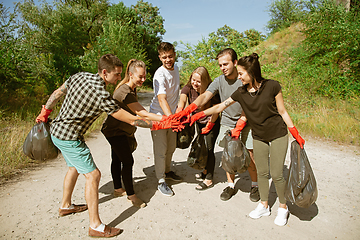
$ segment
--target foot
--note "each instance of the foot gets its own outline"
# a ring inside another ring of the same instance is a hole
[[[266,209],[265,206],[260,202],[256,208],[256,209],[250,212],[249,217],[254,218],[252,219],[257,219],[263,216],[269,216],[270,214],[270,210],[269,205]]]
[[[104,232],[98,231],[95,230],[90,227],[89,228],[89,236],[91,237],[95,237],[99,238],[100,237],[106,238],[113,237],[120,234],[123,230],[121,229],[116,228],[105,225],[105,227]]]
[[[195,176],[196,180],[202,181],[205,180],[206,176],[206,174],[202,172],[200,173],[196,173]]]
[[[182,178],[174,173],[175,172],[171,171],[167,173],[165,173],[165,179],[170,179],[174,181],[182,181]]]
[[[65,216],[67,215],[76,213],[84,211],[88,209],[87,205],[83,204],[82,205],[78,205],[72,204],[69,208],[63,209],[65,208],[59,208],[59,215],[61,216]]]
[[[277,216],[274,221],[275,224],[279,226],[283,226],[286,225],[288,217],[289,212],[287,207],[286,209],[284,208],[280,208],[279,206]]]
[[[115,197],[121,197],[126,195],[126,191],[124,189],[120,188],[121,189],[115,189],[113,194],[114,194]]]
[[[195,189],[201,191],[205,190],[214,186],[213,182],[211,181],[205,181],[207,180],[204,181],[200,183],[199,184]]]
[[[135,195],[134,195],[127,197],[128,201],[130,201],[131,202],[133,206],[140,208],[142,208],[146,206],[146,203],[144,202]]]
[[[168,196],[173,196],[174,194],[172,190],[170,189],[166,183],[167,182],[163,182],[159,184],[158,185],[158,189],[163,195]]]
[[[220,197],[221,200],[226,201],[228,200],[234,195],[236,191],[235,189],[230,187],[231,186],[229,186],[225,188],[221,194]]]
[[[258,191],[258,186],[254,187],[251,187],[251,191],[249,197],[252,202],[258,202],[260,200],[259,189]]]

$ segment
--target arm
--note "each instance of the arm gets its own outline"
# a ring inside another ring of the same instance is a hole
[[[206,116],[220,113],[228,107],[232,105],[232,104],[236,102],[230,97],[228,99],[223,102],[205,110],[196,114],[191,117],[190,125],[191,125],[196,121]]]
[[[287,126],[288,127],[294,127],[294,125],[288,113],[285,108],[284,103],[282,92],[281,90],[275,97],[276,103],[277,108],[279,113],[283,119]]]
[[[45,108],[50,110],[54,108],[56,104],[60,99],[62,97],[66,95],[67,91],[66,85],[64,82],[64,84],[53,92],[50,96],[46,104],[45,103]]]
[[[158,115],[153,113],[149,113],[139,102],[134,102],[132,103],[127,105],[129,108],[139,116],[148,120],[158,121],[162,121],[161,120],[163,116],[162,115]]]
[[[42,106],[42,108],[41,112],[36,119],[36,121],[37,123],[42,122],[46,122],[48,121],[48,117],[52,111],[56,104],[60,99],[62,97],[66,95],[67,91],[66,84],[64,83],[61,87],[55,90],[50,96],[46,104]]]
[[[160,94],[157,96],[159,101],[160,106],[164,113],[164,115],[168,116],[172,114],[170,107],[167,101],[166,94]]]
[[[281,89],[280,92],[275,96],[276,104],[277,108],[279,113],[283,119],[289,130],[292,135],[296,140],[299,144],[302,149],[304,144],[305,144],[305,140],[300,136],[298,131],[295,127],[288,113],[285,108],[282,93]]]
[[[182,94],[181,93],[180,98],[176,112],[177,113],[183,110],[186,104],[187,96],[186,94]]]
[[[202,107],[205,104],[213,97],[213,93],[209,91],[205,91],[205,92],[201,94],[201,95],[197,97],[195,101],[193,103],[197,105],[198,107]]]

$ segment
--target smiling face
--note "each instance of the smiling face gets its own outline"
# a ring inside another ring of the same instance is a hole
[[[250,84],[251,88],[252,86],[252,80],[250,76],[246,70],[241,66],[239,65],[235,68],[237,68],[238,74],[238,79],[240,79],[242,81],[243,85]]]
[[[170,51],[164,51],[159,53],[159,58],[165,68],[169,70],[174,70],[175,58],[176,55],[174,51],[172,50]]]
[[[116,85],[116,83],[120,80],[121,80],[122,67],[116,66],[113,71],[109,72],[105,69],[102,70],[103,78],[106,84],[111,84]]]
[[[201,85],[201,78],[200,74],[196,73],[193,73],[191,77],[191,84],[194,89],[198,92],[200,93]]]
[[[228,78],[235,79],[237,78],[237,74],[236,69],[235,67],[237,62],[236,60],[233,62],[231,57],[230,54],[226,54],[218,58],[218,63],[220,68],[224,75]]]
[[[134,88],[136,87],[140,87],[145,82],[146,78],[146,69],[145,69],[142,67],[136,67],[134,73],[130,72],[129,71],[130,78],[129,85]]]

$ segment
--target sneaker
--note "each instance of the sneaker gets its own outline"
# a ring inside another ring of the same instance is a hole
[[[174,194],[172,190],[170,189],[166,183],[167,182],[161,182],[163,183],[159,183],[158,186],[158,190],[164,195],[168,196],[172,196]]]
[[[251,211],[249,215],[249,217],[254,218],[252,219],[257,219],[263,216],[269,216],[270,214],[270,210],[269,205],[266,209],[265,206],[261,203],[259,203],[255,210]]]
[[[236,191],[235,189],[230,187],[231,186],[229,186],[225,188],[221,194],[220,197],[221,200],[226,201],[228,200],[234,195]]]
[[[165,179],[170,179],[174,181],[182,181],[182,178],[174,173],[175,172],[171,171],[167,173],[165,173]]]
[[[289,213],[288,208],[284,209],[279,207],[278,210],[277,216],[274,221],[275,224],[279,226],[283,226],[286,225],[288,216]]]
[[[258,186],[254,187],[251,187],[251,191],[249,197],[252,202],[257,202],[261,199],[260,198]]]

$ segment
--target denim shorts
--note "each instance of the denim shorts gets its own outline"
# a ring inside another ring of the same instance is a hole
[[[253,142],[252,133],[251,129],[249,125],[246,125],[244,129],[241,132],[240,138],[243,143],[245,144],[246,148],[252,150],[253,148]],[[217,145],[223,148],[225,147],[225,134],[227,130],[232,130],[233,128],[228,126],[222,125],[221,124],[219,134],[216,141]]]
[[[93,160],[90,150],[87,145],[83,141],[77,140],[61,140],[51,135],[51,138],[54,144],[61,152],[66,162],[68,167],[75,167],[79,174],[84,174],[89,173],[97,169],[97,167]]]

